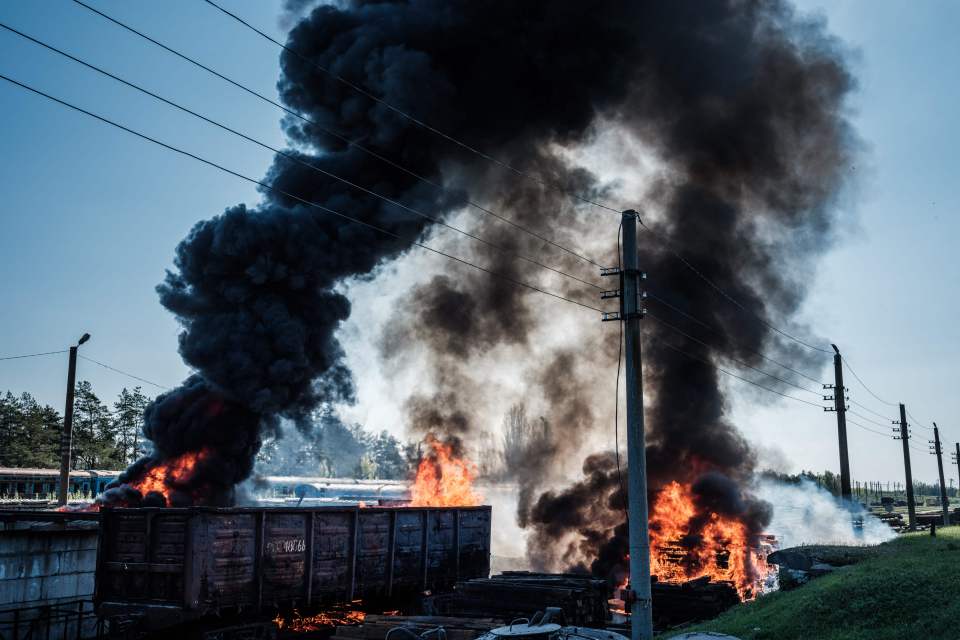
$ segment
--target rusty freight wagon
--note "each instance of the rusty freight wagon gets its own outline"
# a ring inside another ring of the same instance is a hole
[[[448,508],[350,507],[294,508],[133,508],[105,509],[102,513],[95,598],[100,616],[127,615],[140,619],[140,626],[153,629],[214,615],[220,618],[241,613],[265,613],[293,607],[319,607],[352,602],[398,602],[425,591],[448,591],[457,581],[489,575],[491,510],[489,506]]]

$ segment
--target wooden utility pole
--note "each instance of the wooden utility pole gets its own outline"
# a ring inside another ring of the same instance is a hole
[[[71,463],[72,435],[72,427],[74,408],[75,380],[77,355],[78,348],[91,337],[86,332],[80,339],[77,345],[69,347],[69,356],[68,373],[64,419],[64,424],[60,442],[60,471],[58,497],[58,503],[61,507],[67,504],[69,485],[69,475]]]
[[[838,433],[840,464],[840,480],[841,484],[840,491],[842,499],[847,502],[851,502],[851,488],[847,436],[845,414],[847,409],[846,402],[846,389],[843,383],[841,355],[837,346],[831,343],[835,352],[834,361],[835,385],[824,384],[824,388],[833,390],[833,396],[824,396],[824,400],[834,400],[834,407],[825,407],[824,411],[832,411],[836,413]]]
[[[631,640],[651,640],[653,636],[648,520],[644,419],[643,410],[640,323],[644,311],[640,304],[642,297],[639,281],[646,276],[638,269],[638,251],[636,239],[636,224],[639,217],[636,211],[628,210],[622,213],[622,269],[602,269],[601,275],[620,275],[621,290],[602,292],[601,298],[621,297],[620,313],[604,313],[603,320],[617,320],[622,321],[625,339],[625,376],[627,411],[628,484],[628,510],[630,591],[627,595],[631,614]]]
[[[933,422],[934,430],[934,439],[931,443],[933,446],[933,452],[937,458],[940,488],[940,497],[943,516],[943,526],[949,526],[949,507],[946,489],[942,460],[942,449],[940,441],[938,428],[935,422]]]
[[[900,403],[899,407],[900,413],[900,420],[892,422],[899,425],[899,435],[893,438],[901,440],[902,444],[904,458],[905,478],[906,499],[908,506],[909,529],[914,530],[916,526],[916,520],[915,505],[909,446],[909,426],[906,419],[906,413],[904,404]]]

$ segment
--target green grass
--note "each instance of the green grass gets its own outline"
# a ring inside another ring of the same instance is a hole
[[[664,638],[688,631],[713,631],[729,634],[745,640],[902,640],[912,638],[928,640],[955,640],[960,637],[960,533],[960,526],[937,530],[937,538],[931,538],[928,533],[908,534],[874,548],[874,552],[855,551],[867,557],[858,563],[838,570],[792,591],[773,593],[730,610],[715,620],[667,633]]]

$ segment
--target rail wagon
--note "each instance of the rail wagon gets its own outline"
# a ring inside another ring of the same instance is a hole
[[[102,510],[95,594],[99,615],[133,614],[147,620],[147,627],[154,629],[213,615],[221,618],[243,612],[266,612],[295,607],[320,607],[356,601],[393,602],[427,591],[438,592],[451,589],[457,581],[489,575],[491,510],[490,506],[444,508],[384,507],[348,507],[296,508],[126,508]]]

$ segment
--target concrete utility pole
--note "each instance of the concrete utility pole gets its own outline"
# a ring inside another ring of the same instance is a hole
[[[909,426],[907,422],[905,408],[904,404],[900,403],[899,407],[900,411],[900,420],[892,422],[899,425],[899,435],[893,438],[901,440],[903,449],[905,473],[905,483],[906,495],[908,506],[909,529],[914,530],[916,526],[916,519],[914,493],[909,448]]]
[[[960,442],[956,443],[956,451],[953,455],[954,458],[952,463],[958,466],[958,472],[960,472]],[[958,485],[958,491],[960,491],[960,485]]]
[[[849,466],[848,446],[845,415],[847,409],[846,400],[846,389],[843,383],[841,355],[837,346],[831,343],[835,353],[834,359],[835,385],[823,385],[825,389],[832,389],[834,393],[830,396],[823,396],[825,400],[834,400],[834,408],[824,407],[824,411],[832,411],[836,413],[837,419],[840,465],[841,496],[844,501],[851,502],[851,486]]]
[[[620,320],[623,324],[625,339],[626,394],[627,410],[629,567],[630,571],[630,591],[628,597],[631,615],[631,640],[651,640],[653,636],[648,520],[644,419],[643,411],[640,322],[644,312],[640,305],[642,297],[640,281],[645,275],[638,270],[638,252],[636,238],[636,224],[639,217],[636,211],[628,210],[622,213],[622,269],[602,269],[601,275],[620,275],[621,291],[608,291],[601,294],[602,298],[621,297],[620,313],[604,313],[603,320]]]
[[[74,408],[75,380],[77,353],[79,346],[85,343],[91,336],[86,333],[79,339],[78,344],[69,348],[69,361],[63,431],[61,435],[60,450],[61,455],[58,500],[60,506],[66,505],[69,486],[69,477],[72,443],[72,427]]]
[[[943,516],[943,526],[949,526],[949,506],[946,489],[942,460],[942,449],[940,441],[938,428],[935,422],[933,422],[934,430],[934,440],[929,443],[934,445],[932,453],[936,454],[938,467],[940,487],[940,497]]]

